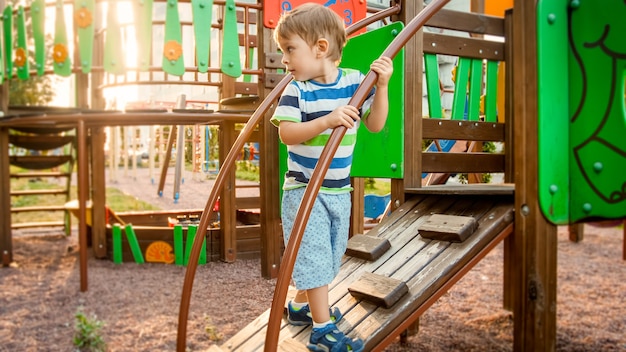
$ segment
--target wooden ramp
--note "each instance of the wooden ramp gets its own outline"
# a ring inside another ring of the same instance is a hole
[[[503,185],[462,186],[436,186],[408,191],[406,203],[366,234],[387,239],[392,246],[375,261],[345,256],[339,275],[330,286],[330,302],[344,313],[344,318],[337,326],[351,337],[358,337],[364,340],[366,351],[381,349],[390,343],[507,235],[513,231],[514,187]],[[387,308],[354,298],[347,289],[368,272],[404,282],[408,288],[408,293],[401,296],[395,304]],[[476,220],[478,227],[466,240],[456,243],[427,239],[418,234],[418,230],[433,214],[439,214],[472,217]],[[269,309],[221,346],[211,346],[212,351],[263,351],[269,313]],[[288,325],[283,318],[279,340],[279,351],[305,351],[310,332],[310,327],[305,328]]]

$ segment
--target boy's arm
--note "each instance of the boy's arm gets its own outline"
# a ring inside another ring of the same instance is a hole
[[[360,119],[358,110],[354,106],[347,105],[339,107],[326,115],[310,121],[304,122],[281,121],[279,125],[279,136],[284,144],[289,145],[299,144],[309,140],[317,136],[326,130],[342,125],[349,129],[353,127],[356,121]]]
[[[383,129],[387,118],[389,108],[388,93],[388,87],[390,78],[393,72],[393,67],[392,60],[387,57],[381,57],[373,62],[371,66],[372,71],[376,72],[378,76],[376,87],[376,92],[373,99],[372,105],[370,109],[370,113],[364,121],[367,128],[372,132],[378,132]]]

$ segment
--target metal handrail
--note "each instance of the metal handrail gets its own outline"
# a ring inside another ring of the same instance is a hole
[[[291,80],[291,75],[286,75],[275,87],[261,103],[255,111],[239,134],[232,147],[228,153],[218,174],[204,210],[200,218],[196,235],[193,242],[183,284],[179,314],[177,342],[177,352],[184,352],[186,348],[186,332],[191,293],[201,247],[202,241],[205,237],[214,206],[226,180],[226,176],[230,173],[234,165],[239,152],[254,130],[261,119],[286,87]],[[346,29],[348,35],[386,17],[399,13],[400,8],[396,5],[386,10],[382,11],[355,23]],[[289,277],[291,274],[292,267],[289,272]]]

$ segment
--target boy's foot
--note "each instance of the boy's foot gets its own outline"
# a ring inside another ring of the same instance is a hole
[[[308,349],[317,352],[325,352],[329,351],[338,352],[362,352],[364,345],[361,339],[351,339],[343,334],[340,330],[338,330],[335,324],[329,324],[324,327],[319,329],[313,328],[311,334]]]
[[[309,306],[307,305],[297,310],[294,309],[291,300],[288,304],[288,310],[287,319],[290,324],[300,326],[311,325],[313,324],[312,315]],[[339,309],[336,307],[331,310],[329,308],[331,320],[334,324],[338,322],[342,319],[342,314]]]

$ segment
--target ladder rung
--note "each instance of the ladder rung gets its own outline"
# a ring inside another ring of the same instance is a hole
[[[47,211],[62,211],[66,210],[65,206],[63,205],[52,205],[50,206],[35,206],[19,207],[11,208],[11,213],[26,212]]]
[[[55,171],[51,171],[53,172],[27,172],[11,174],[10,176],[13,178],[28,178],[49,177],[67,177],[71,176],[71,173],[65,172]]]
[[[17,223],[12,223],[11,226],[12,229],[35,228],[46,227],[64,227],[65,223],[62,221],[58,221],[56,222],[39,222]]]
[[[19,196],[40,195],[55,195],[68,194],[70,190],[62,189],[31,189],[27,190],[19,190],[11,191],[11,196]]]

